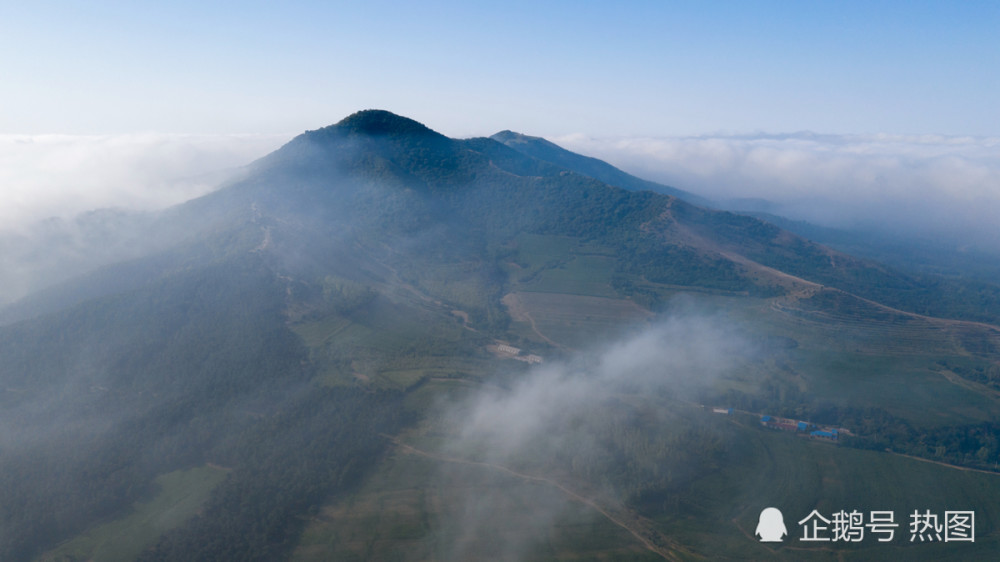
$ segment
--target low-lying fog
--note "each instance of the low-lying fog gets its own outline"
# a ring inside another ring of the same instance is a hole
[[[567,149],[603,159],[635,175],[677,187],[721,202],[727,208],[766,212],[829,227],[887,231],[899,235],[928,237],[950,236],[958,247],[965,245],[988,251],[1000,251],[1000,231],[995,224],[1000,212],[1000,137],[960,137],[937,135],[827,135],[804,132],[791,134],[717,135],[647,138],[594,138],[578,135],[550,139]]]

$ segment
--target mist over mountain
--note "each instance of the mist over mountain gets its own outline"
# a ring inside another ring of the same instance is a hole
[[[1000,174],[996,159],[997,138],[937,135],[834,135],[803,132],[788,134],[720,134],[688,137],[597,139],[577,135],[556,139],[562,146],[602,158],[642,176],[678,186],[716,201],[725,209],[765,212],[830,228],[862,231],[871,241],[883,237],[950,246],[953,251],[979,251],[995,257],[1000,249],[993,218],[1000,208],[996,187]]]
[[[288,137],[276,135],[176,135],[147,133],[128,135],[0,135],[0,181],[5,187],[6,198],[0,216],[0,304],[4,304],[102,266],[161,250],[177,242],[177,236],[164,232],[152,233],[149,229],[161,210],[209,192],[241,176],[241,166],[281,145]]]
[[[118,208],[133,211],[159,210],[207,193],[228,179],[243,165],[272,151],[288,140],[293,135],[195,135],[144,133],[140,134],[74,135],[22,135],[0,134],[0,184],[4,185],[7,200],[0,212],[0,232],[19,231],[35,222],[56,218],[70,220],[76,214],[102,208]]]
[[[21,287],[24,297],[0,311],[0,558],[15,560],[123,559],[127,560],[534,559],[538,558],[671,559],[694,556],[825,557],[823,549],[771,550],[748,538],[759,509],[777,503],[795,515],[815,507],[912,510],[914,505],[977,510],[979,542],[956,556],[996,548],[1000,514],[978,502],[1000,496],[990,474],[950,469],[948,463],[987,471],[997,462],[1000,406],[1000,286],[908,272],[827,248],[758,218],[700,207],[689,194],[642,180],[539,139],[505,132],[490,138],[454,139],[388,111],[367,110],[296,137],[212,192],[164,210],[137,214],[100,212],[56,224],[6,248],[54,248],[50,256],[8,252],[12,264],[37,260],[37,272],[76,258],[57,281]],[[813,429],[846,428],[838,444],[761,426],[763,413],[805,420]],[[884,551],[918,558],[941,553],[901,543]],[[936,460],[933,465],[886,451]],[[876,542],[857,552],[874,557]],[[66,245],[63,232],[81,234]]]

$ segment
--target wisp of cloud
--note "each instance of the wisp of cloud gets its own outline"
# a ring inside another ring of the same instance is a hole
[[[633,459],[629,471],[641,471],[647,481],[667,479],[667,472],[679,473],[670,463],[684,462],[685,451],[677,451],[669,462],[659,462],[648,450],[666,451],[672,416],[669,405],[686,400],[727,373],[752,353],[746,338],[722,317],[691,314],[670,317],[624,338],[565,360],[538,366],[503,388],[485,387],[449,409],[442,427],[451,428],[441,448],[442,456],[472,460],[486,472],[490,466],[512,470],[539,478],[525,483],[537,487],[537,481],[566,481],[582,485],[581,494],[596,493],[620,505],[625,484],[607,480],[609,474],[621,473],[621,454]],[[538,489],[521,497],[518,491],[500,486],[480,486],[478,490],[464,499],[460,517],[451,523],[449,534],[454,541],[454,560],[471,554],[463,549],[485,534],[502,533],[503,550],[490,554],[498,559],[520,560],[566,513],[593,510],[566,494],[566,488]],[[469,475],[467,466],[444,464],[441,479],[451,487],[459,485]],[[522,524],[529,514],[532,524],[527,528]],[[635,407],[636,398],[648,406]],[[635,455],[630,446],[645,450]],[[625,446],[622,432],[630,435]],[[647,433],[640,425],[654,427]]]

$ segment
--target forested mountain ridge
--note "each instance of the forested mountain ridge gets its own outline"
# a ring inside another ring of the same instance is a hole
[[[251,165],[248,177],[217,192],[173,209],[148,229],[151,233],[178,231],[176,224],[190,225],[185,232],[198,245],[200,233],[219,230],[225,221],[245,222],[250,216],[291,216],[293,221],[310,220],[304,228],[332,229],[332,225],[372,228],[376,235],[411,232],[433,225],[464,232],[457,237],[484,237],[482,242],[501,243],[519,232],[541,232],[613,241],[624,270],[671,284],[768,293],[780,291],[781,281],[761,270],[747,274],[747,260],[814,282],[834,287],[904,310],[929,315],[993,322],[1000,318],[1000,290],[988,285],[963,283],[930,276],[917,277],[819,246],[761,220],[727,212],[704,209],[676,199],[634,189],[654,186],[592,159],[573,154],[543,140],[505,131],[490,138],[451,140],[414,121],[385,112],[372,110],[356,113],[337,124],[300,135],[279,150]],[[626,190],[610,187],[595,177],[608,181],[627,177],[629,181],[618,181]],[[736,263],[719,252],[740,256]],[[646,235],[655,230],[658,241]]]
[[[642,179],[627,173],[601,160],[571,152],[543,138],[530,136],[506,130],[488,137],[513,149],[540,160],[553,163],[599,180],[605,183],[635,191],[645,190],[670,195],[699,206],[708,207],[715,207],[712,202],[704,198],[677,188]]]
[[[621,188],[608,187],[607,180],[618,177],[588,159],[561,149],[541,150],[533,147],[548,142],[511,133],[464,140],[449,139],[416,122],[387,112],[371,110],[355,114],[334,125],[302,135],[254,165],[259,177],[228,189],[261,198],[261,208],[277,211],[288,205],[342,220],[347,209],[352,209],[348,223],[363,221],[381,231],[405,232],[433,225],[461,231],[456,237],[483,237],[481,242],[497,244],[520,232],[544,232],[612,242],[621,261],[619,269],[672,284],[761,293],[779,292],[782,281],[762,270],[747,274],[747,261],[915,313],[996,323],[1000,316],[1000,291],[996,287],[948,281],[940,278],[914,276],[825,248],[756,218],[698,207],[672,197],[641,191],[643,180],[620,182]],[[268,174],[274,174],[286,184],[289,177],[302,178],[292,191],[278,192],[269,186]],[[720,248],[741,258],[738,263],[719,253]],[[385,208],[390,200],[402,213]],[[647,235],[655,231],[656,243]]]

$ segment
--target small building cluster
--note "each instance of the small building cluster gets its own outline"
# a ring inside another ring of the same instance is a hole
[[[533,354],[521,355],[522,349],[506,344],[500,343],[493,346],[487,346],[487,349],[489,349],[500,356],[526,362],[530,364],[538,364],[543,362],[543,357]]]
[[[810,433],[810,436],[816,438],[832,440],[837,440],[839,433],[837,429],[831,429],[829,430],[815,430]]]
[[[798,433],[809,436],[811,438],[823,439],[833,441],[837,441],[842,429],[823,426],[819,426],[810,422],[764,415],[760,419],[761,425],[768,428]]]

